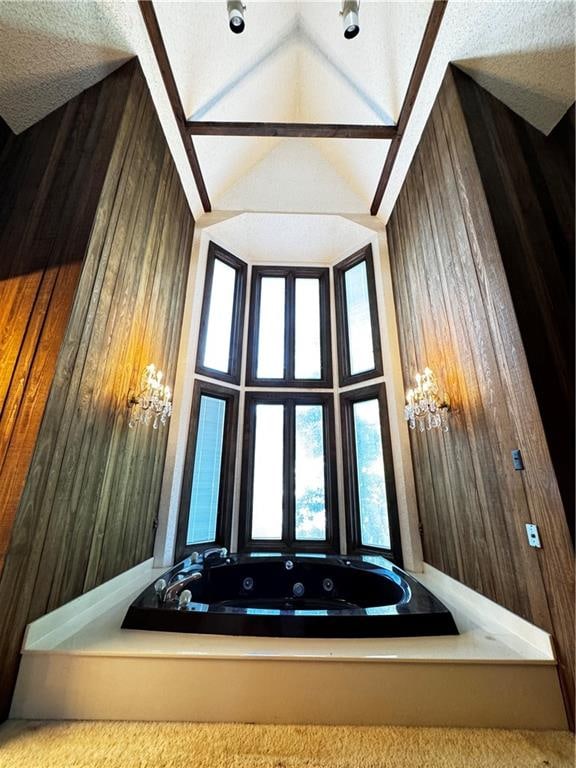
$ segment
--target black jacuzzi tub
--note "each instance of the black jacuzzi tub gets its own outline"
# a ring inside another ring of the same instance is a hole
[[[384,558],[368,556],[348,557],[304,554],[286,555],[257,553],[208,560],[206,564],[185,561],[166,572],[163,577],[150,586],[131,604],[123,623],[123,628],[178,632],[281,637],[391,637],[459,634],[452,615],[444,605],[412,577]]]

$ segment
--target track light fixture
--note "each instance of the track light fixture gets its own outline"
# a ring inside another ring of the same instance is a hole
[[[340,15],[342,16],[344,29],[344,37],[347,39],[351,39],[357,36],[360,30],[359,23],[359,0],[343,0]]]
[[[227,0],[227,7],[230,30],[235,34],[239,34],[243,32],[245,28],[244,12],[246,7],[242,0]]]

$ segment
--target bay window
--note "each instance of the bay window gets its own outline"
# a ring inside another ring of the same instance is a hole
[[[381,550],[394,560],[394,554],[400,552],[399,531],[396,510],[396,500],[391,447],[388,425],[385,385],[381,383],[341,393],[340,397],[343,443],[345,496],[348,551]]]
[[[247,267],[246,263],[214,244],[210,243],[207,262],[196,368],[197,373],[228,382],[238,384],[240,380],[240,369]]]
[[[308,388],[331,387],[332,381],[330,330],[329,273],[329,269],[269,267],[253,267],[251,291],[247,373],[246,385],[273,387],[295,386]]]
[[[334,420],[333,395],[307,393],[267,393],[251,392],[246,394],[244,433],[244,463],[242,475],[241,511],[242,515],[241,544],[243,549],[309,549],[334,550],[336,544],[334,535],[337,527],[337,499],[335,467]]]
[[[336,314],[338,338],[339,385],[344,386],[372,379],[382,375],[382,362],[373,261],[371,247],[367,246],[337,265],[334,269],[336,297]]]
[[[251,270],[249,316],[244,363],[242,359],[247,264],[211,242],[208,252],[196,369],[197,374],[191,416],[177,537],[177,556],[213,544],[231,547],[233,512],[237,516],[238,550],[335,552],[340,550],[378,552],[400,562],[400,546],[382,359],[372,250],[368,245],[332,268],[254,265]],[[333,371],[331,344],[330,286],[333,278],[336,301],[337,370]],[[345,512],[346,531],[339,531],[337,471],[344,473],[340,501]],[[238,441],[239,404],[243,401],[243,431]],[[338,471],[337,454],[343,456]]]
[[[239,391],[203,381],[197,380],[194,389],[176,539],[176,553],[178,560],[186,557],[191,551],[201,549],[205,546],[229,542],[233,501]]]

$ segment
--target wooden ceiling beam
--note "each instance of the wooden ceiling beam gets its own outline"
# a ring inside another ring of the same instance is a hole
[[[139,0],[139,5],[155,55],[169,99],[180,133],[204,211],[208,213],[212,210],[210,201],[191,134],[187,128],[185,115],[174,77],[153,5],[151,0]]]
[[[312,138],[374,139],[393,140],[397,134],[397,127],[393,125],[324,124],[302,123],[246,122],[198,121],[188,120],[187,125],[190,135],[214,136],[261,137]]]
[[[446,8],[448,0],[435,0],[430,13],[400,113],[397,126],[397,134],[393,139],[388,151],[372,204],[369,212],[373,215],[377,215],[396,160],[403,136],[415,103]]]

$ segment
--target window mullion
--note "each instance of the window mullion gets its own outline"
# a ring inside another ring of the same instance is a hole
[[[341,403],[343,452],[344,450],[345,482],[348,490],[347,509],[348,545],[354,542],[355,547],[358,540],[358,533],[360,524],[359,513],[359,502],[356,469],[357,464],[356,457],[355,434],[354,422],[352,412],[352,402],[342,398]]]
[[[331,327],[332,321],[330,313],[330,274],[327,270],[320,279],[320,316],[321,356],[321,379],[327,383],[331,387],[333,382],[332,365]]]
[[[355,541],[357,546],[360,541],[361,520],[360,519],[360,505],[359,486],[357,470],[358,465],[356,443],[356,428],[353,415],[353,401],[347,404],[347,412],[348,420],[350,457],[348,469],[350,475],[353,498],[350,513],[351,536],[349,541]]]
[[[285,326],[285,377],[288,382],[293,382],[295,375],[295,280],[294,273],[289,273],[286,278]]]
[[[258,355],[259,343],[259,336],[258,332],[259,322],[261,275],[257,275],[252,267],[252,276],[250,302],[250,316],[248,328],[247,360],[246,367],[249,380],[255,380]]]
[[[256,426],[256,401],[246,397],[245,404],[245,437],[242,448],[243,453],[242,458],[242,490],[244,505],[244,512],[243,543],[251,542],[252,537],[252,531],[253,511],[252,507],[253,497],[254,473],[255,436]]]
[[[324,469],[324,492],[326,515],[326,541],[333,541],[334,537],[334,531],[333,518],[335,509],[337,509],[336,496],[332,494],[332,473],[336,471],[335,462],[335,455],[332,455],[332,443],[330,439],[330,417],[328,404],[325,400],[322,404],[323,427]]]
[[[283,539],[291,545],[295,537],[295,421],[295,403],[292,399],[285,402],[285,443],[284,466],[284,502]]]

